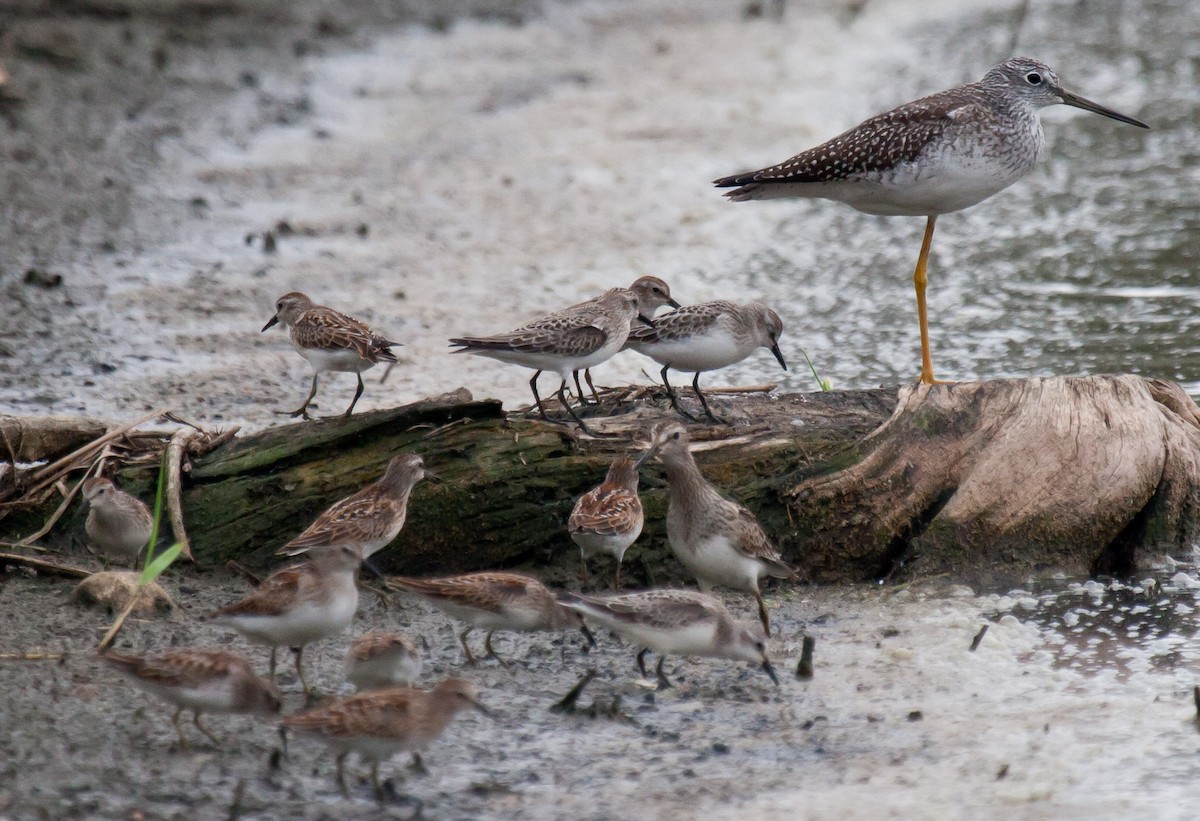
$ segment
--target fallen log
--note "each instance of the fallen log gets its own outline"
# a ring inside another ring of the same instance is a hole
[[[806,394],[717,397],[713,409],[733,424],[690,426],[698,461],[712,481],[749,506],[807,580],[824,583],[937,576],[987,583],[1043,571],[1114,573],[1132,571],[1145,551],[1179,551],[1200,535],[1200,410],[1177,385],[1132,375],[1017,380]],[[584,410],[590,425],[608,437],[596,438],[525,416],[506,416],[497,401],[477,401],[464,391],[395,409],[357,415],[346,421],[305,421],[238,438],[195,460],[182,489],[182,508],[196,561],[203,568],[234,561],[255,569],[275,564],[274,551],[334,502],[379,477],[388,458],[400,451],[418,452],[446,482],[419,484],[411,497],[407,523],[395,543],[374,557],[385,572],[420,574],[537,564],[561,578],[574,575],[579,556],[564,527],[575,498],[599,481],[615,455],[637,453],[652,423],[674,417],[660,389],[611,397],[602,408]],[[646,529],[626,560],[629,579],[660,583],[685,578],[665,542],[666,486],[661,466],[642,469]],[[149,467],[134,467],[121,474],[126,487],[149,499],[155,478]],[[81,514],[64,524],[81,530]]]

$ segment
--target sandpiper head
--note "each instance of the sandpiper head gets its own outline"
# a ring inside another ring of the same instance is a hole
[[[440,482],[441,478],[427,469],[421,456],[416,454],[399,454],[390,460],[384,476],[384,482],[393,485],[407,484],[411,487],[423,479]]]
[[[636,491],[639,480],[639,462],[627,457],[618,457],[610,466],[605,479],[606,483],[624,487]]]
[[[734,640],[730,649],[732,655],[737,659],[760,664],[762,670],[767,674],[777,686],[779,682],[769,658],[767,648],[767,638],[760,624],[743,622],[738,624],[734,629]]]
[[[113,497],[117,490],[112,481],[104,477],[92,477],[84,481],[82,488],[82,495],[92,505],[102,504]]]
[[[281,322],[286,326],[293,324],[303,313],[314,305],[311,299],[306,295],[300,292],[290,292],[280,297],[276,302],[276,313],[263,327],[262,332]]]
[[[770,350],[785,371],[787,370],[787,364],[777,343],[783,332],[783,324],[781,319],[775,311],[760,303],[750,303],[748,307],[753,317],[755,327],[758,333],[758,344]]]
[[[484,705],[480,703],[478,689],[470,682],[464,679],[451,677],[438,682],[433,689],[434,698],[443,708],[453,712],[469,708],[473,708],[490,717],[494,715]]]
[[[661,279],[653,276],[642,276],[633,282],[629,289],[635,293],[638,297],[641,309],[652,315],[663,305],[667,305],[673,308],[679,308],[680,304],[671,297],[670,289],[667,283]]]
[[[1036,109],[1057,104],[1063,104],[1097,113],[1118,121],[1144,128],[1150,128],[1144,122],[1120,113],[1075,94],[1064,89],[1056,73],[1046,64],[1028,57],[1013,57],[992,68],[981,81],[982,86],[1001,91],[1014,97],[1022,103]]]
[[[636,317],[653,327],[653,309],[649,309],[642,305],[637,293],[632,290],[623,288],[612,288],[601,297],[600,301],[611,305],[628,314],[631,320]]]
[[[267,715],[278,715],[282,709],[282,700],[278,691],[267,681],[257,677],[242,680],[239,702],[243,705],[245,712]]]
[[[635,464],[639,467],[654,457],[659,456],[671,457],[687,453],[690,441],[685,427],[677,422],[662,422],[655,425],[651,430],[649,448]]]
[[[332,573],[352,569],[356,569],[365,563],[357,547],[353,545],[338,545],[313,549],[309,551],[310,562],[323,571]]]

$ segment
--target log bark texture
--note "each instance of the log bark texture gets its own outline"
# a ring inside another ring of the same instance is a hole
[[[814,527],[805,547],[806,566],[815,577],[842,576],[856,566],[860,575],[947,575],[958,580],[993,579],[999,570],[1017,577],[1041,570],[1102,573],[1132,572],[1140,552],[1183,550],[1200,534],[1200,412],[1177,384],[1128,375],[1014,380],[900,388],[898,406],[885,424],[851,448],[839,461],[802,479],[786,495],[798,514]]]
[[[987,583],[1049,570],[1110,573],[1132,571],[1143,552],[1186,549],[1200,534],[1200,410],[1176,384],[1130,376],[1031,379],[812,394],[718,398],[715,409],[733,425],[690,425],[698,462],[710,480],[756,512],[768,533],[808,580],[822,583],[938,576]],[[676,418],[659,392],[612,400],[588,413],[588,423],[612,438],[580,437],[574,430],[503,412],[499,404],[458,392],[400,408],[354,416],[347,422],[305,421],[242,437],[194,461],[183,491],[183,513],[196,562],[212,568],[233,559],[254,568],[275,564],[273,552],[333,503],[379,477],[389,457],[400,451],[421,453],[444,484],[420,483],[411,497],[407,523],[395,543],[373,557],[384,571],[423,574],[538,564],[551,575],[574,576],[579,558],[564,525],[576,497],[601,481],[610,461],[618,454],[636,454],[653,422]],[[666,484],[660,465],[643,468],[641,492],[646,513],[646,530],[625,559],[628,583],[663,583],[686,578],[665,543]],[[125,487],[150,499],[155,477],[147,467],[125,473]],[[80,510],[59,531],[83,530]]]

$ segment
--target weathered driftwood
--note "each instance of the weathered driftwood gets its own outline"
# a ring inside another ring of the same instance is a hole
[[[1015,380],[901,388],[897,408],[886,423],[843,455],[844,470],[825,469],[804,479],[785,495],[814,527],[805,543],[806,566],[815,577],[841,576],[855,567],[860,575],[889,575],[899,571],[961,579],[994,578],[998,570],[1018,575],[1042,569],[1116,574],[1133,570],[1139,551],[1184,549],[1200,534],[1200,411],[1178,385],[1133,375]]]
[[[1016,380],[801,395],[714,397],[714,409],[734,424],[692,426],[698,462],[712,481],[752,508],[786,555],[813,582],[943,575],[972,582],[1045,570],[1116,572],[1131,570],[1144,550],[1169,551],[1189,545],[1200,533],[1200,409],[1174,384],[1128,376]],[[446,482],[419,484],[410,501],[408,522],[395,543],[374,557],[385,571],[421,574],[554,562],[563,573],[573,573],[579,559],[564,527],[575,497],[600,481],[615,454],[636,452],[652,422],[674,417],[660,393],[616,394],[588,423],[611,438],[580,437],[571,429],[520,416],[505,417],[496,401],[476,401],[462,391],[405,407],[354,416],[347,422],[321,421],[292,424],[236,440],[194,461],[182,493],[184,517],[197,563],[212,568],[233,559],[256,568],[276,562],[272,553],[332,503],[379,477],[388,458],[401,450],[418,452]],[[683,578],[665,543],[666,488],[661,467],[648,464],[641,483],[647,526],[626,560],[631,584]],[[146,466],[125,473],[125,486],[150,496],[155,478]]]

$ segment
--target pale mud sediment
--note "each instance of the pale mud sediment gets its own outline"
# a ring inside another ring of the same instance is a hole
[[[767,596],[777,634],[770,644],[782,686],[749,664],[672,658],[666,667],[677,687],[655,694],[636,674],[633,649],[601,630],[598,648],[585,656],[581,634],[497,634],[496,649],[515,664],[507,671],[490,661],[473,668],[463,665],[456,624],[421,603],[405,601],[386,612],[366,593],[350,632],[310,647],[305,656],[310,680],[327,693],[343,692],[342,659],[353,636],[372,629],[402,629],[428,644],[424,687],[447,675],[462,675],[476,683],[497,721],[464,714],[426,754],[430,775],[409,773],[404,755],[382,769],[403,797],[379,806],[367,782],[354,782],[350,799],[341,798],[333,779],[333,758],[320,743],[293,737],[277,769],[270,761],[280,742],[271,722],[213,715],[206,724],[226,743],[218,750],[185,724],[195,749],[177,750],[169,708],[135,689],[92,656],[108,617],[66,602],[71,584],[9,576],[0,589],[1,653],[43,650],[66,653],[65,661],[0,661],[4,698],[0,700],[0,818],[224,818],[240,789],[243,818],[407,817],[421,801],[428,818],[745,818],[874,819],[887,817],[1074,818],[1174,817],[1199,776],[1191,688],[1195,651],[1194,569],[1156,573],[1157,583],[1142,586],[1060,585],[1064,592],[976,596],[961,588],[799,589]],[[117,647],[136,652],[167,646],[216,646],[243,653],[265,672],[267,651],[199,618],[245,592],[244,582],[169,573],[166,583],[181,608],[171,618],[128,621]],[[590,667],[598,671],[579,704],[608,707],[618,695],[625,720],[554,714],[548,710]],[[804,630],[816,637],[816,677],[804,683],[793,676]],[[299,684],[289,672],[282,677],[287,712],[300,707]],[[745,596],[725,596],[739,617],[754,619],[753,603]],[[971,640],[985,622],[991,626],[975,652]]]

